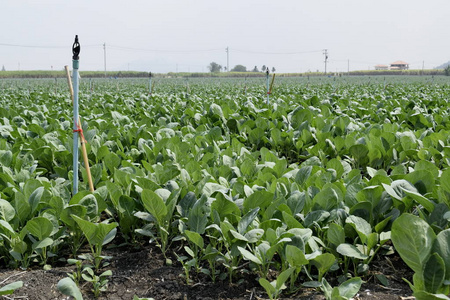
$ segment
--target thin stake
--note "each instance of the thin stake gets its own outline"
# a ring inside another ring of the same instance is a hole
[[[270,95],[272,92],[272,90],[275,77],[275,73],[274,72],[270,86],[269,93]]]
[[[89,187],[90,191],[94,193],[94,187],[91,175],[88,157],[84,138],[80,135],[80,141],[82,152],[84,162],[88,179]],[[72,82],[70,76],[69,67],[66,65],[65,67],[67,80],[68,82],[70,92],[72,101],[72,105],[74,101],[74,92]],[[79,115],[78,118],[78,123],[81,128],[81,121]]]
[[[270,91],[269,76],[269,70],[267,70],[266,73],[266,80],[267,96],[267,105],[269,105]]]

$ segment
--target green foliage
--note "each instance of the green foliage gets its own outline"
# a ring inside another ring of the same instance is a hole
[[[372,262],[394,248],[389,242],[391,237],[396,250],[416,274],[412,286],[416,297],[440,297],[448,292],[450,199],[449,120],[446,97],[450,92],[447,77],[423,78],[401,77],[389,78],[386,84],[382,78],[280,78],[272,103],[266,105],[263,78],[203,79],[155,78],[155,88],[150,100],[147,79],[114,79],[95,82],[93,91],[81,84],[80,95],[83,126],[96,188],[94,194],[88,191],[84,166],[80,167],[82,181],[77,195],[71,195],[72,167],[72,115],[64,81],[1,81],[0,101],[0,255],[9,267],[52,264],[70,248],[74,258],[85,243],[89,243],[92,253],[76,263],[71,278],[77,283],[88,278],[97,294],[105,288],[108,276],[97,271],[103,261],[102,246],[113,240],[117,232],[125,245],[140,245],[144,237],[158,245],[165,255],[176,249],[179,260],[184,267],[186,282],[193,283],[201,272],[213,279],[239,281],[246,272],[257,273],[270,298],[279,297],[287,284],[293,293],[305,285],[323,287],[332,298],[343,299],[356,291],[360,282],[358,277],[339,287],[328,289],[324,280],[329,276],[366,276]],[[284,274],[273,282],[269,274]]]

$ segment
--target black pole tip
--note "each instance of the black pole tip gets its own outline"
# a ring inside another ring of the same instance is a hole
[[[72,47],[73,59],[74,60],[78,60],[79,58],[80,49],[80,45],[78,39],[78,35],[75,35],[75,40]]]

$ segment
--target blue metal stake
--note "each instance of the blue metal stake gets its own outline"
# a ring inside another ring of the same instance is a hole
[[[79,106],[78,102],[79,84],[78,76],[79,62],[79,58],[80,46],[78,42],[78,35],[75,36],[75,41],[73,45],[73,80],[72,78],[74,91],[73,104],[74,109],[73,112],[73,196],[78,192],[78,139],[79,126],[82,124],[78,124],[79,116]]]

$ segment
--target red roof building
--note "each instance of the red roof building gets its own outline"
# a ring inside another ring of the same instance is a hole
[[[409,69],[409,64],[403,61],[396,61],[390,64],[390,69],[393,70],[405,70]]]

